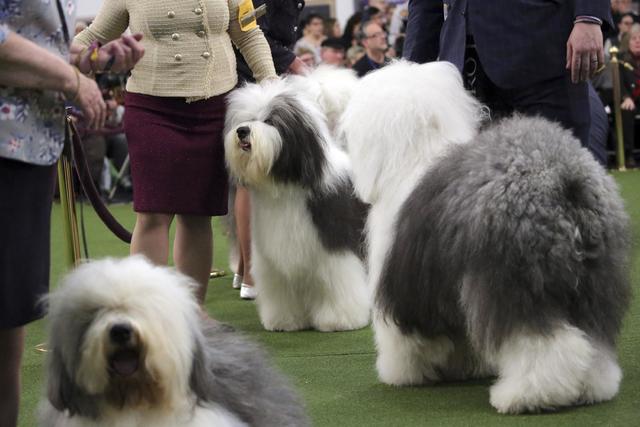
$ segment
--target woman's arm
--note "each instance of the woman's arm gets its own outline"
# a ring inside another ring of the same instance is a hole
[[[255,80],[259,82],[266,79],[273,78],[277,78],[269,46],[259,26],[247,31],[242,31],[238,17],[238,13],[239,9],[237,0],[229,1],[230,20],[228,32],[232,40],[242,54],[253,73]]]
[[[89,126],[99,128],[103,126],[106,116],[106,107],[95,81],[84,76],[62,59],[12,31],[5,31],[5,40],[0,45],[0,85],[12,87],[47,90],[57,91],[65,94],[66,98],[78,104],[85,115]]]
[[[129,15],[125,4],[125,0],[104,0],[95,18],[89,27],[86,28],[74,38],[73,43],[83,47],[88,47],[95,41],[105,44],[120,37],[129,25]]]

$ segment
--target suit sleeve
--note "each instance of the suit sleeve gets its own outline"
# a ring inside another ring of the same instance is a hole
[[[575,3],[574,17],[582,15],[590,16],[594,16],[601,19],[603,21],[603,25],[607,24],[610,28],[614,28],[611,11],[611,4],[610,0],[576,0]]]
[[[443,7],[443,1],[433,0],[410,0],[408,7],[408,16],[403,53],[403,58],[419,63],[434,61],[438,58],[440,32],[444,20]]]

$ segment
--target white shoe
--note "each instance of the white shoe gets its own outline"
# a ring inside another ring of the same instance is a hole
[[[243,276],[236,273],[234,276],[232,284],[233,289],[240,289],[242,284]]]
[[[255,286],[250,286],[242,282],[240,292],[240,296],[242,299],[249,300],[253,300],[257,297],[258,293],[258,292]]]

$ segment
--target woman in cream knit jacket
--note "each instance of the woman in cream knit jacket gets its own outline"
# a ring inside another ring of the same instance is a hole
[[[253,21],[240,20],[239,11],[252,11],[251,0],[192,0],[176,2],[169,0],[105,0],[93,23],[76,37],[74,42],[88,47],[95,41],[103,43],[119,36],[128,26],[132,32],[142,32],[145,55],[134,68],[128,81],[125,102],[125,132],[128,140],[134,191],[134,209],[137,215],[131,247],[131,253],[141,253],[157,264],[167,264],[169,252],[169,229],[174,217],[177,223],[173,254],[176,267],[200,283],[198,295],[200,302],[204,301],[212,259],[212,241],[211,216],[227,214],[227,177],[225,169],[222,132],[226,107],[224,97],[237,83],[236,65],[232,42],[238,47],[258,81],[276,77],[269,47],[261,31]]]

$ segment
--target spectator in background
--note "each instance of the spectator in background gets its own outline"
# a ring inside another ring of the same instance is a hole
[[[341,39],[337,38],[327,38],[322,42],[321,47],[321,64],[331,65],[339,67],[345,67],[345,51]]]
[[[362,20],[362,12],[358,11],[353,14],[347,21],[344,31],[342,35],[342,40],[344,48],[348,51],[352,46],[359,46],[358,34],[360,33],[360,24]]]
[[[365,50],[365,55],[359,60],[352,67],[356,72],[359,78],[370,72],[386,65],[391,60],[384,54],[388,51],[387,34],[381,26],[376,21],[368,21],[363,23],[362,30],[360,36],[361,43]]]
[[[353,65],[359,61],[365,54],[365,48],[360,45],[354,45],[349,48],[346,53],[346,58],[345,65],[349,68],[353,68]]]
[[[315,52],[311,49],[303,46],[298,46],[300,47],[296,47],[295,52],[296,56],[305,64],[305,66],[311,69],[315,68],[317,64],[316,60],[316,56]]]
[[[266,14],[258,19],[258,24],[264,35],[269,45],[276,72],[279,76],[285,73],[302,74],[309,71],[301,60],[296,55],[293,48],[296,43],[296,34],[299,17],[305,5],[304,0],[253,0],[255,9],[266,3]],[[252,72],[246,61],[238,49],[234,47],[236,58],[239,83],[246,82],[255,82]]]
[[[320,46],[325,37],[324,32],[324,19],[319,15],[311,13],[307,16],[304,22],[303,31],[303,36],[296,43],[294,48],[295,52],[304,47],[314,53],[314,64],[320,63]]]
[[[266,14],[257,20],[270,47],[276,73],[280,75],[285,73],[298,74],[304,74],[310,71],[310,67],[292,51],[296,41],[296,32],[300,14],[305,6],[305,2],[301,0],[255,0],[253,4],[256,8],[266,3]],[[236,233],[238,244],[239,261],[233,281],[233,287],[240,290],[240,298],[250,300],[255,299],[257,292],[250,270],[251,265],[250,200],[249,190],[242,186],[236,186],[235,197],[232,197],[235,216]],[[239,51],[235,48],[239,84],[246,82],[255,82],[250,68]]]
[[[623,37],[630,32],[631,28],[635,21],[635,15],[630,12],[619,15],[619,19],[616,24],[617,26],[617,33],[612,36],[607,38],[604,44],[605,61],[608,61],[609,51],[612,46],[620,47],[620,44]]]
[[[369,7],[364,9],[362,19],[362,23],[370,22],[374,22],[382,28],[386,30],[387,19],[384,9],[379,9],[375,7]]]
[[[339,21],[335,18],[328,17],[324,19],[324,36],[327,38],[342,38],[342,33]]]

